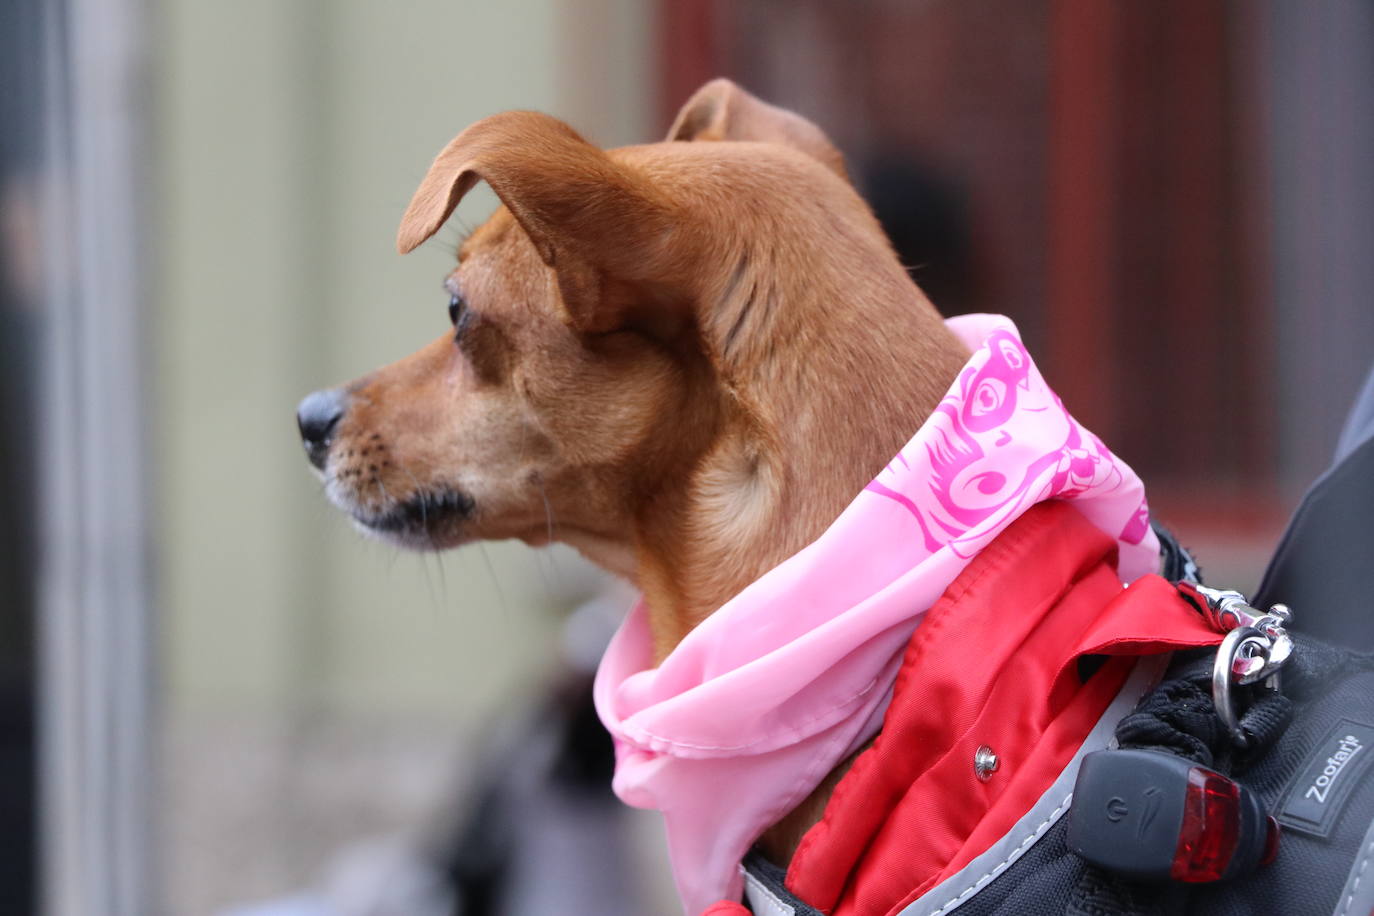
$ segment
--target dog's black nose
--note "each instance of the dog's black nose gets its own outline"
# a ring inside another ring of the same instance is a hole
[[[300,402],[297,413],[299,431],[310,462],[317,468],[323,470],[329,446],[338,423],[345,411],[345,395],[338,389],[330,389],[311,393]]]

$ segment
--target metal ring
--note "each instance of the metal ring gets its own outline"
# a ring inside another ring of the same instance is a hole
[[[1249,626],[1235,628],[1226,634],[1218,649],[1212,676],[1212,693],[1216,714],[1230,733],[1233,741],[1240,747],[1248,745],[1248,739],[1240,725],[1231,697],[1232,677],[1232,667],[1244,642],[1257,639],[1261,644],[1267,644],[1267,640],[1262,631]]]

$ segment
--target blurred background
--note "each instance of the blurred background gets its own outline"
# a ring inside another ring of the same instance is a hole
[[[0,805],[0,912],[58,914],[672,912],[655,821],[606,804],[604,752],[578,691],[628,597],[568,552],[495,544],[424,558],[362,540],[324,500],[302,456],[292,415],[300,396],[402,356],[446,330],[444,277],[460,225],[405,260],[394,255],[395,224],[435,152],[470,121],[510,107],[548,110],[604,146],[656,139],[697,85],[720,74],[819,123],[838,144],[913,274],[944,312],[995,311],[1013,316],[1067,405],[1146,477],[1156,514],[1197,551],[1210,581],[1252,589],[1300,492],[1327,464],[1345,411],[1374,359],[1374,7],[1363,0],[529,0],[499,4],[461,0],[8,0],[0,9]],[[555,907],[502,851],[530,848],[566,891]],[[478,224],[495,199],[472,194],[457,222]],[[593,867],[556,873],[581,850]],[[553,824],[522,840],[512,824]]]

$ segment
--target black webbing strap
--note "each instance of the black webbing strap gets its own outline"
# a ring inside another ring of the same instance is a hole
[[[1280,692],[1261,688],[1255,689],[1248,707],[1239,720],[1250,742],[1245,749],[1237,748],[1231,741],[1227,730],[1216,714],[1211,694],[1209,660],[1207,677],[1183,677],[1167,680],[1143,699],[1136,709],[1117,725],[1116,738],[1120,747],[1157,750],[1183,757],[1224,774],[1243,769],[1247,763],[1263,755],[1283,734],[1292,716],[1292,701]]]

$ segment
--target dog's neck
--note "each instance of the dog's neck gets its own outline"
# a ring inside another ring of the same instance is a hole
[[[745,251],[737,267],[715,293],[720,298],[701,334],[714,373],[715,409],[700,421],[714,424],[717,432],[701,455],[686,460],[680,476],[667,482],[641,514],[635,540],[636,579],[646,599],[657,657],[661,660],[688,632],[744,587],[819,536],[931,414],[969,354],[897,263],[845,281],[846,289],[829,288],[823,277],[789,276]],[[789,290],[766,288],[758,278],[788,276]]]
[[[916,431],[935,408],[969,355],[898,265],[851,280],[843,292],[818,283],[783,304],[773,299],[787,293],[757,286],[754,276],[778,275],[776,271],[753,274],[747,266],[756,260],[741,254],[741,265],[720,291],[715,324],[701,328],[719,400],[701,421],[719,428],[708,449],[688,462],[685,475],[659,494],[636,531],[636,577],[646,602],[659,661],[693,628],[742,589],[819,536]],[[773,860],[785,865],[805,831],[817,821],[847,764],[846,760],[807,799],[762,838],[760,845]],[[747,328],[750,322],[768,322],[765,328]]]

